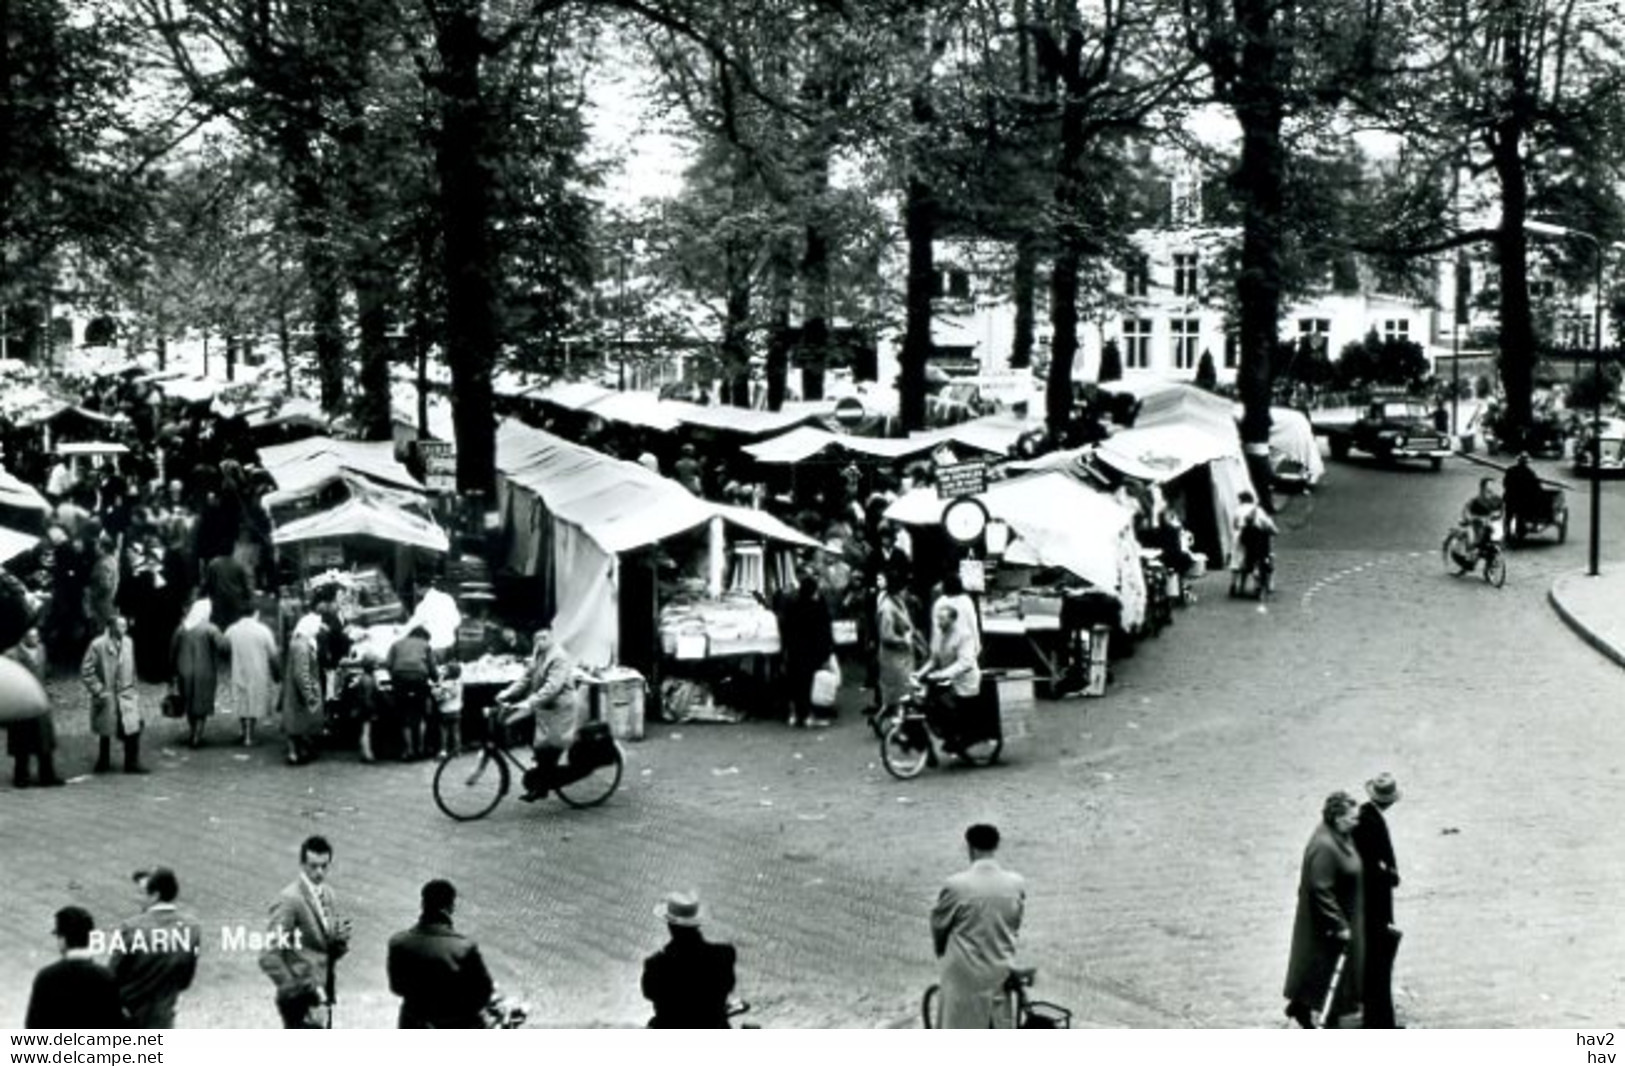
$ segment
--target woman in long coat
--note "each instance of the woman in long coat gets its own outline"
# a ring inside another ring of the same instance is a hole
[[[877,681],[879,712],[882,716],[897,707],[909,690],[916,665],[917,633],[907,604],[903,597],[903,584],[896,570],[879,573],[876,624],[878,675]]]
[[[201,746],[206,720],[214,714],[218,689],[220,660],[229,652],[223,634],[212,622],[210,600],[201,597],[195,600],[171,640],[171,665],[175,688],[189,726],[188,746],[194,748]]]
[[[1358,801],[1342,790],[1330,795],[1323,806],[1322,823],[1314,830],[1303,857],[1295,922],[1284,994],[1289,1001],[1284,1013],[1305,1028],[1314,1028],[1313,1012],[1326,1002],[1339,955],[1346,955],[1336,997],[1322,1024],[1358,1010],[1364,947],[1362,884],[1362,865],[1351,834],[1358,821]]]
[[[288,740],[288,765],[301,765],[312,760],[316,754],[315,739],[321,732],[324,721],[324,705],[318,659],[317,636],[323,625],[320,615],[309,613],[300,618],[290,639],[282,682],[281,709],[283,730]]]

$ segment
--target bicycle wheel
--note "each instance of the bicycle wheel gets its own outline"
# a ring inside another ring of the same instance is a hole
[[[1464,531],[1457,529],[1448,534],[1443,543],[1441,551],[1445,567],[1448,571],[1457,576],[1467,573],[1474,567],[1471,562],[1463,566],[1460,559],[1467,554],[1467,536]]]
[[[618,789],[624,771],[624,758],[618,745],[615,745],[611,759],[596,766],[582,775],[566,783],[554,786],[554,792],[568,805],[577,809],[594,807],[603,803]]]
[[[1484,569],[1484,581],[1499,589],[1504,586],[1507,575],[1507,569],[1504,555],[1500,552],[1496,552],[1486,559]]]
[[[894,723],[881,740],[880,751],[883,764],[888,772],[898,779],[907,780],[918,776],[926,766],[930,752],[929,737],[922,724],[915,720],[903,719]]]
[[[970,764],[976,766],[987,766],[996,762],[1002,752],[1003,736],[969,742],[960,754]]]
[[[941,993],[939,985],[933,984],[926,991],[923,997],[921,1007],[923,1028],[928,1029],[940,1028]]]
[[[433,780],[433,795],[437,806],[449,817],[458,821],[472,821],[486,816],[496,807],[508,790],[510,783],[510,771],[506,760],[493,747],[483,747],[451,755],[439,762]]]

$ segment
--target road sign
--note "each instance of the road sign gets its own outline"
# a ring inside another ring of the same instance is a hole
[[[936,473],[938,496],[945,499],[979,495],[986,491],[988,467],[984,461],[973,461],[937,467]]]
[[[424,464],[426,487],[432,491],[443,492],[456,492],[456,451],[454,442],[436,441],[418,441],[417,445]]]

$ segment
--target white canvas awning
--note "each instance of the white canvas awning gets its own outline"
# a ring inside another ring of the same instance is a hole
[[[280,489],[278,496],[308,492],[347,475],[422,493],[427,490],[394,457],[393,442],[340,441],[327,437],[312,437],[300,441],[259,449],[260,461]]]
[[[390,504],[382,499],[366,495],[354,495],[334,508],[288,522],[274,531],[273,541],[278,544],[317,540],[337,540],[362,536],[443,553],[449,549],[448,537],[433,521]]]
[[[1191,425],[1167,424],[1121,431],[1096,447],[1096,457],[1113,468],[1136,479],[1160,484],[1172,480],[1202,464],[1227,457],[1239,457],[1239,445],[1230,445],[1201,429]]]

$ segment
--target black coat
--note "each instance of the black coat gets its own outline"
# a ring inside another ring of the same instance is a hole
[[[787,599],[780,616],[781,638],[785,673],[795,677],[809,677],[826,664],[834,650],[831,614],[822,595],[815,592],[811,597],[803,597],[798,589]]]
[[[648,1026],[652,1028],[728,1028],[727,1003],[735,984],[736,949],[731,945],[708,943],[696,932],[691,936],[673,937],[661,951],[645,959],[641,991],[654,1007],[654,1016]]]
[[[1393,890],[1401,883],[1389,830],[1383,813],[1373,802],[1367,802],[1360,807],[1359,821],[1352,834],[1354,844],[1361,857],[1364,875],[1365,922],[1367,930],[1380,933],[1394,922]]]
[[[117,982],[110,970],[89,958],[64,958],[43,968],[35,977],[24,1024],[26,1028],[73,1029],[99,1028],[122,1028],[128,1025],[121,1003]]]
[[[454,930],[448,916],[426,916],[417,925],[392,937],[388,944],[387,969],[391,992],[402,998],[398,1028],[483,1028],[482,1010],[492,997],[494,985],[475,941]]]

